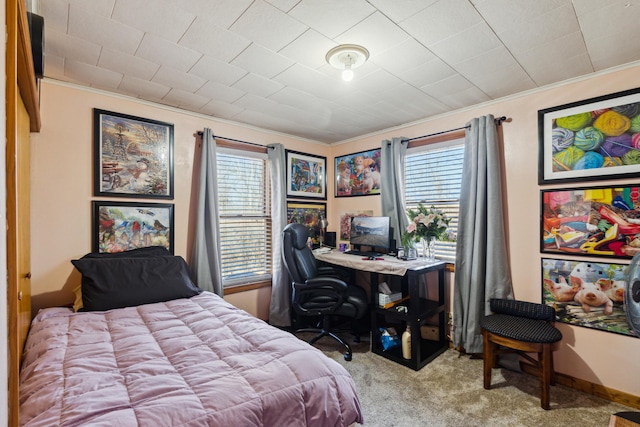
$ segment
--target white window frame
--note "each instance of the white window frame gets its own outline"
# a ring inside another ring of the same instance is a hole
[[[429,151],[438,150],[461,145],[464,146],[464,138],[456,138],[448,141],[419,145],[421,146],[408,148],[405,160],[405,168],[403,175],[405,187],[404,201],[407,208],[416,209],[418,201],[407,200],[407,190],[408,186],[407,175],[407,159],[411,156]],[[459,196],[456,200],[422,203],[429,208],[432,204],[439,208],[442,208],[451,218],[448,231],[457,236],[459,209]],[[436,241],[436,258],[452,263],[455,262],[456,245],[456,241]],[[462,165],[460,168],[460,176],[462,173]]]
[[[239,149],[218,147],[217,151],[218,155],[217,161],[220,162],[220,156],[229,155],[240,157],[258,159],[264,161],[265,168],[264,173],[265,178],[264,187],[266,203],[264,215],[245,217],[241,215],[223,215],[220,206],[219,224],[220,242],[224,241],[222,226],[225,220],[230,220],[234,219],[241,220],[242,218],[251,219],[251,218],[262,219],[266,221],[266,226],[264,230],[263,242],[258,241],[259,236],[244,242],[244,244],[240,243],[242,250],[250,250],[253,245],[265,248],[263,261],[265,269],[263,274],[248,275],[234,278],[225,278],[225,248],[221,245],[220,249],[223,260],[223,288],[227,289],[232,287],[265,281],[270,281],[272,276],[272,248],[271,235],[272,231],[271,202],[268,155],[264,153]]]

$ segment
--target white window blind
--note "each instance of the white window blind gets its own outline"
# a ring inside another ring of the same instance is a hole
[[[464,152],[464,140],[456,140],[441,144],[428,145],[408,150],[405,165],[405,201],[407,209],[416,209],[420,202],[427,207],[434,206],[444,211],[451,220],[449,224],[448,232],[453,236],[457,235],[458,226],[459,204]],[[456,241],[436,241],[436,258],[452,262],[455,261]]]
[[[235,151],[231,153],[222,149],[217,156],[217,167],[221,254],[223,283],[224,287],[270,279],[271,275],[271,228],[269,183],[266,156],[254,153]]]

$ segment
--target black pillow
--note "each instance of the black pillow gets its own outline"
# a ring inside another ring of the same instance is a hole
[[[82,283],[82,295],[83,307],[80,311],[104,311],[112,309],[166,301],[181,298],[189,298],[202,292],[190,279],[187,265],[184,259],[178,256],[157,256],[155,257],[117,257],[85,258],[71,261],[83,276]]]

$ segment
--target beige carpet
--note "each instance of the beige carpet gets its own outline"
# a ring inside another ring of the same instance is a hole
[[[611,414],[634,409],[559,385],[551,386],[551,410],[545,411],[540,406],[538,381],[533,376],[504,369],[493,369],[492,390],[484,390],[482,384],[482,360],[474,359],[453,350],[447,351],[417,372],[369,352],[369,342],[354,344],[353,361],[345,362],[340,349],[330,338],[323,338],[316,346],[347,369],[355,380],[363,411],[364,425],[377,427],[452,426],[458,427],[487,426],[554,426],[607,427]]]

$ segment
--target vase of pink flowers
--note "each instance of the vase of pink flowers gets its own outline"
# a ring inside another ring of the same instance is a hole
[[[418,246],[419,252],[430,262],[435,261],[435,240],[448,240],[447,229],[451,219],[447,216],[445,212],[433,206],[428,208],[419,203],[417,209],[407,209],[407,215],[410,221],[408,226],[402,236],[402,243],[405,248]]]

